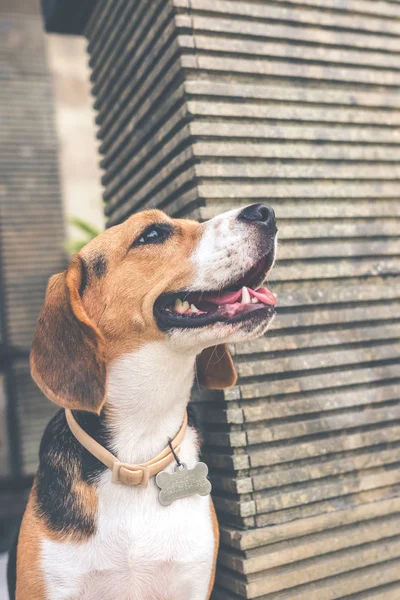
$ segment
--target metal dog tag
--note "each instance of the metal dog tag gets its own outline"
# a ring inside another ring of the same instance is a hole
[[[159,498],[160,503],[164,506],[168,506],[176,500],[196,494],[203,496],[210,494],[212,486],[210,482],[207,478],[208,468],[204,462],[198,462],[193,469],[188,469],[184,463],[180,463],[180,465],[176,465],[173,473],[161,472],[156,475],[156,484],[160,487]]]

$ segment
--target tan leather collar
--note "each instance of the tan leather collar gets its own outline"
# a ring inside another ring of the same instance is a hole
[[[115,456],[84,431],[74,418],[71,410],[67,409],[65,411],[67,422],[72,433],[80,444],[101,462],[112,471],[112,481],[116,483],[122,483],[128,485],[136,485],[142,487],[147,487],[149,478],[154,476],[167,467],[174,459],[174,455],[168,445],[159,455],[145,463],[132,465],[120,462]],[[175,453],[179,453],[181,444],[183,440],[187,427],[187,412],[185,412],[184,420],[180,429],[176,436],[171,443]]]

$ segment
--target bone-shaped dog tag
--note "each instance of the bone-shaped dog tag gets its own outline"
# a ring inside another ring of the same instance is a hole
[[[210,494],[212,486],[210,482],[207,478],[208,468],[204,462],[198,462],[193,469],[188,469],[184,463],[176,465],[173,473],[161,472],[156,476],[156,484],[160,487],[159,500],[162,505],[167,506],[171,504],[176,500],[196,494],[203,496]]]

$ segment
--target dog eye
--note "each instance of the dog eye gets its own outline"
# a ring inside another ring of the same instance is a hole
[[[164,242],[172,233],[172,227],[167,224],[158,224],[156,225],[152,225],[146,228],[135,241],[132,246],[149,244],[160,243]]]

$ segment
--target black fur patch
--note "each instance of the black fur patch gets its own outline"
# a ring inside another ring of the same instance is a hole
[[[92,263],[92,268],[95,275],[98,279],[100,279],[106,274],[107,268],[107,262],[106,258],[102,255],[97,256]]]
[[[64,411],[60,410],[49,423],[44,433],[40,448],[40,463],[36,481],[37,505],[41,517],[52,532],[63,534],[75,534],[80,537],[88,537],[94,534],[96,530],[96,524],[93,518],[84,513],[75,489],[76,484],[80,482],[94,484],[106,467],[82,447],[69,430]],[[81,411],[73,411],[74,416],[79,423],[93,438],[106,447],[108,439],[102,417]]]

